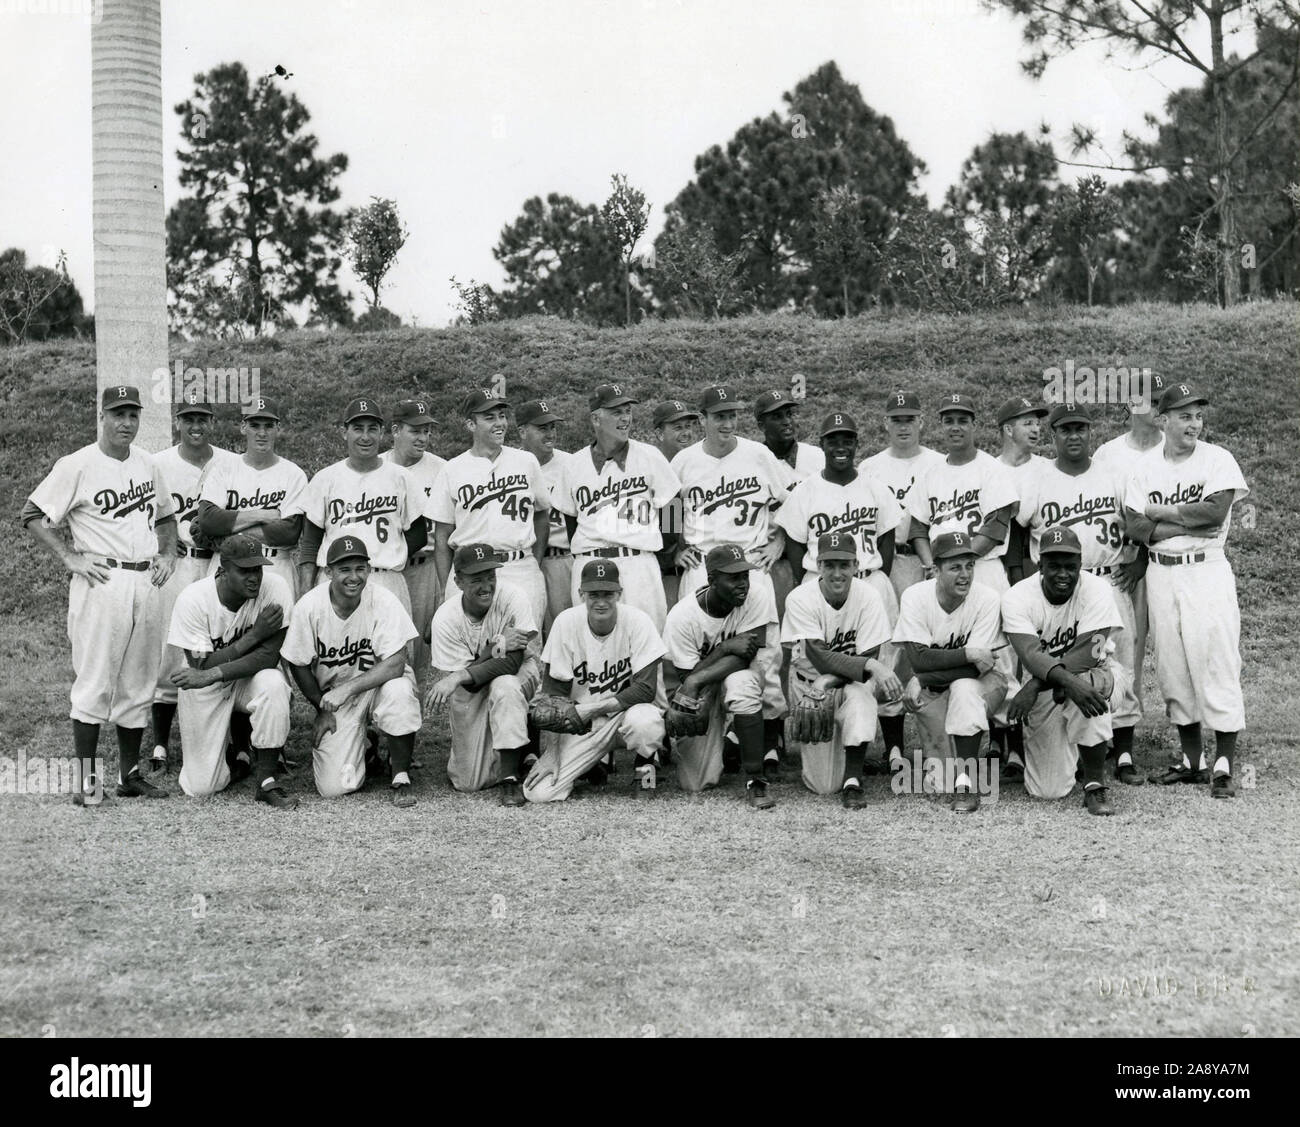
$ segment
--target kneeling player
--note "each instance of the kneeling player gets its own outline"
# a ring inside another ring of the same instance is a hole
[[[526,802],[520,784],[522,761],[528,748],[527,705],[539,681],[538,628],[530,592],[497,580],[497,570],[503,566],[503,558],[484,542],[458,546],[453,560],[454,586],[431,622],[431,658],[436,678],[425,699],[430,711],[449,708],[451,751],[447,769],[452,786],[459,791],[476,791],[502,783],[501,805],[520,807]]]
[[[538,802],[563,800],[570,796],[574,783],[618,746],[630,749],[636,755],[634,777],[638,796],[651,797],[656,785],[656,754],[665,737],[663,714],[655,704],[664,645],[647,613],[619,603],[621,589],[618,566],[611,560],[597,559],[585,564],[579,581],[582,606],[566,609],[556,617],[542,654],[545,675],[541,694],[533,699],[534,720],[539,729],[559,732],[522,785],[526,800]]]
[[[855,577],[859,567],[855,533],[830,532],[821,536],[816,543],[819,580],[796,587],[788,596],[781,631],[782,644],[793,646],[790,682],[792,700],[791,739],[801,747],[803,783],[816,794],[829,794],[840,789],[842,805],[849,809],[863,808],[867,801],[860,779],[866,770],[866,756],[877,725],[877,695],[890,702],[902,697],[902,686],[894,671],[878,660],[880,647],[891,638],[888,616],[879,594],[864,580]]]
[[[368,548],[360,538],[343,534],[330,543],[326,559],[329,582],[308,589],[293,608],[282,654],[298,687],[317,711],[312,733],[314,778],[319,793],[332,798],[360,789],[366,778],[364,757],[369,723],[388,737],[393,805],[406,808],[415,804],[409,774],[415,736],[422,723],[414,673],[406,662],[406,646],[418,636],[413,622],[397,597],[385,588],[371,584]]]
[[[990,729],[990,719],[1005,701],[1012,668],[1001,627],[999,595],[973,579],[978,558],[968,533],[955,531],[938,535],[931,547],[937,575],[904,590],[893,640],[901,646],[914,673],[905,690],[905,706],[915,715],[927,748],[942,748],[946,757],[956,756],[955,768],[944,775],[954,780],[953,811],[969,814],[979,809],[980,799],[972,784],[971,768],[978,763],[984,734]]]
[[[663,636],[671,666],[664,671],[668,688],[677,687],[667,715],[668,733],[674,736],[679,785],[692,793],[717,784],[722,773],[725,716],[731,715],[746,778],[749,805],[764,810],[775,804],[765,788],[762,692],[766,671],[780,660],[775,601],[769,584],[750,597],[749,571],[755,568],[739,545],[723,544],[711,549],[705,561],[708,584],[680,600],[669,612]]]
[[[1003,627],[1029,679],[1010,701],[1007,718],[1024,724],[1026,756],[1025,790],[1035,797],[1055,799],[1069,794],[1075,782],[1075,767],[1081,757],[1087,810],[1096,816],[1115,813],[1106,798],[1104,772],[1107,744],[1112,736],[1111,704],[1122,694],[1127,673],[1110,655],[1115,647],[1108,635],[1123,628],[1109,582],[1081,570],[1082,549],[1076,534],[1066,526],[1046,528],[1040,540],[1040,574],[1023,579],[1002,597]]]
[[[183,652],[188,665],[169,677],[178,690],[178,713],[184,758],[179,780],[183,792],[195,797],[214,794],[255,768],[256,800],[283,809],[294,809],[299,801],[289,796],[277,779],[278,765],[290,728],[290,686],[278,666],[293,603],[287,585],[279,576],[263,572],[268,562],[257,539],[239,533],[223,540],[218,574],[193,582],[178,595],[171,618],[167,643]],[[226,753],[233,711],[251,715],[254,763],[227,762]]]

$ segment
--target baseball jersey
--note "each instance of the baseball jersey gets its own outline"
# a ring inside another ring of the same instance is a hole
[[[1165,457],[1163,443],[1138,458],[1128,482],[1124,505],[1141,514],[1147,504],[1175,505],[1198,502],[1218,492],[1232,490],[1234,503],[1249,495],[1249,489],[1233,455],[1221,446],[1198,440],[1192,452],[1183,462],[1175,463]],[[1168,553],[1193,552],[1209,547],[1222,547],[1226,542],[1231,520],[1231,508],[1222,526],[1206,535],[1181,535],[1157,542],[1152,550]]]
[[[908,499],[907,510],[918,522],[927,526],[930,539],[945,531],[963,531],[973,535],[991,513],[1019,500],[1009,468],[982,450],[977,450],[973,460],[954,467],[944,457],[932,463],[919,472]],[[1006,554],[1007,543],[1005,539],[983,557],[996,560]]]
[[[791,487],[799,481],[821,473],[825,466],[825,453],[820,447],[797,441],[790,453],[794,457],[777,458],[778,462],[785,467]]]
[[[965,599],[951,612],[944,611],[937,597],[937,580],[929,579],[906,589],[901,596],[899,613],[892,637],[895,643],[915,643],[926,647],[945,649],[963,649],[968,646],[992,650],[1006,642],[1001,626],[1001,607],[998,593],[983,584],[972,582]]]
[[[382,460],[398,466],[412,478],[412,485],[409,492],[412,499],[412,506],[416,513],[427,517],[433,491],[439,475],[447,464],[446,460],[426,451],[417,462],[409,466],[401,466],[393,457],[392,449],[381,454]],[[429,521],[427,547],[422,551],[431,551],[433,546],[433,523]]]
[[[394,594],[375,584],[368,584],[363,588],[358,605],[348,618],[341,618],[330,601],[330,584],[320,584],[304,594],[292,608],[287,635],[281,650],[282,659],[291,664],[311,667],[319,686],[326,691],[333,685],[354,679],[403,649],[418,633],[410,617]]]
[[[184,588],[178,596],[173,611],[167,639],[168,643],[183,650],[206,654],[215,652],[234,643],[251,629],[262,610],[269,605],[278,605],[281,609],[284,623],[289,624],[293,603],[286,581],[268,569],[264,569],[261,587],[257,596],[247,600],[236,610],[232,611],[219,599],[216,576],[200,579]]]
[[[698,591],[682,599],[668,611],[664,633],[667,657],[676,668],[690,671],[720,643],[732,637],[765,627],[767,642],[775,644],[773,637],[778,619],[774,595],[770,587],[759,588],[751,586],[747,600],[723,618],[716,618],[705,613],[699,604]]]
[[[702,442],[695,443],[677,454],[670,466],[682,485],[684,541],[704,553],[721,544],[737,544],[747,552],[762,548],[768,541],[770,512],[786,499],[789,467],[780,463],[765,445],[739,436],[734,449],[720,458],[708,454]]]
[[[902,514],[892,490],[870,475],[860,472],[852,481],[843,485],[827,481],[820,473],[798,482],[777,514],[776,520],[792,539],[807,544],[803,565],[805,571],[815,571],[817,566],[817,540],[823,534],[833,531],[854,535],[857,544],[859,570],[877,570],[883,563],[878,546],[879,535],[895,530],[900,522]]]
[[[341,535],[354,536],[365,543],[372,567],[394,571],[403,569],[408,558],[404,533],[422,514],[421,498],[412,496],[412,479],[404,469],[390,462],[380,461],[377,467],[364,473],[353,470],[344,459],[318,471],[296,500],[281,507],[282,517],[304,513],[306,519],[325,530],[316,560],[317,567],[325,567],[329,546]]]
[[[573,455],[559,450],[553,450],[551,458],[540,467],[552,506],[550,514],[548,549],[568,550],[570,545],[567,527],[563,511],[555,505],[556,490],[560,487],[563,469],[566,463]]]
[[[279,457],[269,466],[259,469],[248,464],[243,456],[233,456],[211,467],[203,480],[200,499],[224,510],[279,509],[282,516],[297,503],[309,484],[306,474],[292,461]]]
[[[616,694],[631,685],[632,675],[665,655],[665,647],[650,618],[645,612],[628,605],[618,605],[615,628],[605,637],[595,636],[588,623],[586,606],[566,608],[555,619],[541,655],[552,678],[573,683],[571,699],[581,701],[593,696]]]
[[[1117,469],[1126,481],[1137,461],[1152,448],[1141,449],[1131,444],[1129,432],[1125,432],[1100,445],[1092,455],[1093,464],[1110,465]],[[1161,446],[1159,441],[1155,448]]]
[[[853,578],[844,603],[838,610],[828,602],[819,583],[806,584],[792,590],[787,598],[781,629],[781,643],[793,643],[792,663],[796,670],[808,678],[815,678],[818,674],[805,655],[803,641],[818,640],[834,651],[853,655],[864,654],[891,640],[887,613],[878,593],[862,579]]]
[[[1082,548],[1082,567],[1089,568],[1115,566],[1133,555],[1123,536],[1123,502],[1125,483],[1116,467],[1092,463],[1087,471],[1078,475],[1066,474],[1053,462],[1047,461],[1041,472],[1023,482],[1017,521],[1030,530],[1030,553],[1033,560],[1038,562],[1043,529],[1057,525],[1073,526]]]
[[[663,547],[658,511],[678,494],[682,485],[657,447],[629,439],[623,469],[612,459],[606,459],[599,472],[595,468],[592,446],[573,453],[563,466],[554,502],[563,513],[577,518],[577,526],[570,545],[575,555],[601,548],[622,547],[655,553]]]
[[[1040,637],[1045,650],[1054,657],[1062,657],[1073,648],[1079,638],[1093,631],[1109,628],[1113,631],[1123,627],[1109,581],[1082,571],[1072,597],[1059,606],[1049,602],[1043,592],[1041,575],[1034,575],[1019,582],[1002,596],[1003,631],[1007,634],[1023,634]],[[1100,664],[1104,654],[1098,654],[1096,663]]]
[[[448,542],[454,547],[467,543],[487,543],[498,551],[529,551],[536,541],[533,523],[534,508],[546,511],[552,506],[541,468],[534,455],[518,448],[503,446],[495,459],[465,451],[447,462],[433,490],[427,515],[434,521],[454,526]]]
[[[892,490],[900,511],[900,519],[896,530],[896,543],[903,544],[907,542],[907,535],[910,518],[905,509],[907,498],[920,471],[931,463],[942,460],[943,456],[929,447],[920,446],[916,454],[909,458],[896,457],[888,448],[863,460],[858,467],[858,473],[867,473]]]
[[[449,672],[461,670],[489,656],[494,639],[507,629],[512,628],[527,632],[538,630],[529,601],[519,589],[511,584],[498,581],[491,604],[484,617],[477,621],[465,613],[461,597],[454,597],[443,603],[434,615],[430,629],[431,664],[434,669]],[[528,648],[535,649],[537,642],[535,638]]]
[[[170,495],[175,513],[179,540],[186,546],[195,547],[191,523],[196,515],[205,479],[229,460],[237,460],[237,456],[221,448],[213,447],[211,456],[201,467],[181,458],[179,444],[154,455]]]
[[[159,552],[155,527],[157,519],[174,514],[173,502],[159,468],[152,457],[132,446],[125,461],[110,457],[93,443],[59,459],[28,499],[44,513],[52,526],[67,522],[75,551],[125,561],[149,560]]]

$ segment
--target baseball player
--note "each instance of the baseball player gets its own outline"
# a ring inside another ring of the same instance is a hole
[[[519,589],[497,577],[504,570],[502,561],[488,543],[459,545],[454,558],[456,594],[441,605],[431,624],[430,646],[437,677],[425,698],[429,711],[449,709],[451,751],[447,769],[452,786],[459,791],[475,791],[502,784],[501,805],[520,807],[526,802],[520,783],[529,742],[527,727],[528,702],[540,681],[539,634],[531,600]]]
[[[994,591],[973,580],[977,558],[966,531],[954,531],[938,535],[931,549],[937,570],[935,577],[909,587],[902,595],[893,639],[905,652],[912,674],[905,688],[905,707],[916,716],[927,752],[957,759],[947,774],[953,781],[953,810],[962,814],[978,811],[981,798],[972,785],[971,772],[980,757],[983,734],[990,730],[990,718],[1003,706],[1014,669],[1001,628],[1000,599]]]
[[[520,448],[537,458],[552,507],[549,512],[549,530],[546,550],[540,565],[545,582],[547,597],[543,633],[548,635],[553,621],[562,611],[572,606],[571,587],[573,561],[569,545],[569,536],[564,515],[554,504],[555,493],[560,483],[562,469],[572,455],[554,447],[559,419],[546,400],[530,400],[520,405],[514,413],[520,436]]]
[[[1034,452],[1042,439],[1042,423],[1049,413],[1049,408],[1026,397],[1012,397],[999,408],[997,417],[1001,440],[1001,450],[997,459],[1009,470],[1018,495],[1023,497],[1025,491],[1050,461]],[[1027,562],[1028,555],[1022,524],[1013,521],[1009,529],[1007,549],[1003,559],[1010,585],[1033,573],[1033,565]]]
[[[246,442],[244,455],[213,463],[204,478],[194,525],[196,534],[213,543],[235,532],[250,535],[261,542],[272,572],[283,581],[295,601],[299,592],[294,553],[302,531],[303,515],[285,516],[285,510],[295,505],[308,486],[307,476],[297,464],[275,453],[283,415],[277,400],[258,396],[242,405],[240,430]],[[214,557],[209,572],[214,575],[220,560]]]
[[[185,666],[181,652],[167,644],[167,635],[177,595],[192,583],[208,574],[215,553],[205,542],[195,541],[194,526],[204,477],[227,460],[236,460],[232,453],[212,446],[207,438],[215,414],[197,391],[190,391],[176,407],[174,425],[179,442],[154,457],[170,492],[176,518],[178,560],[170,578],[159,590],[154,602],[159,616],[160,662],[152,709],[153,750],[150,763],[154,771],[166,771],[171,732],[177,706],[177,690],[171,676]]]
[[[119,754],[119,797],[167,797],[167,793],[151,784],[139,769],[141,744],[157,677],[160,623],[153,604],[157,589],[166,583],[176,565],[176,530],[171,495],[153,458],[131,446],[139,427],[141,401],[138,389],[125,384],[106,387],[101,398],[99,440],[59,459],[26,501],[19,523],[70,572],[68,627],[75,680],[70,693],[74,754],[84,763],[95,759],[101,725],[108,721],[116,725]],[[53,529],[66,520],[73,546],[69,550]],[[99,790],[85,786],[86,795]]]
[[[182,667],[170,676],[176,690],[184,761],[179,778],[182,790],[190,796],[207,796],[220,791],[253,768],[257,800],[280,809],[295,809],[298,804],[277,780],[278,764],[289,733],[291,690],[279,664],[293,602],[282,578],[263,570],[269,565],[259,541],[243,532],[223,539],[217,576],[200,579],[185,588],[176,599],[166,641],[183,658]],[[233,771],[225,753],[235,711],[252,716],[251,742],[254,760]]]
[[[314,779],[318,792],[325,797],[337,797],[358,790],[366,780],[365,755],[368,725],[373,724],[388,740],[392,804],[403,808],[415,805],[409,774],[415,738],[422,721],[414,674],[406,661],[406,648],[415,636],[415,627],[405,606],[388,588],[369,582],[372,572],[367,544],[361,537],[345,533],[332,538],[325,559],[328,582],[309,588],[293,607],[281,653],[298,688],[317,712],[312,733]]]
[[[405,469],[412,479],[411,495],[420,513],[428,512],[435,483],[447,461],[428,451],[431,436],[432,416],[428,402],[422,398],[399,400],[392,413],[390,427],[393,447],[382,455],[382,459]],[[418,678],[429,669],[429,653],[425,639],[433,614],[442,601],[442,593],[434,560],[432,528],[427,516],[421,516],[426,528],[426,542],[420,549],[410,554],[403,571],[412,610],[412,618],[421,637],[416,643],[414,667]]]
[[[716,785],[721,777],[725,719],[730,715],[747,778],[746,797],[751,807],[765,810],[776,804],[768,793],[764,772],[762,686],[766,668],[778,660],[779,637],[775,604],[767,587],[758,589],[751,598],[750,573],[756,568],[740,545],[719,545],[705,557],[708,585],[674,605],[669,612],[663,636],[670,665],[665,670],[665,685],[674,691],[667,715],[667,732],[674,737],[679,786],[692,793]]]
[[[825,415],[819,428],[826,468],[796,484],[777,516],[777,521],[787,534],[786,552],[796,583],[814,584],[818,582],[818,539],[829,531],[841,532],[856,538],[859,577],[878,594],[889,623],[878,660],[885,668],[895,669],[897,655],[889,636],[898,615],[897,597],[888,575],[893,563],[894,534],[902,516],[891,488],[856,468],[859,432],[854,417],[840,410]],[[904,722],[901,690],[880,707],[879,721],[888,760],[904,747]]]
[[[652,415],[656,446],[670,464],[677,454],[697,442],[700,413],[680,400],[671,400],[658,403]],[[660,514],[673,519],[664,522],[661,532],[677,534],[671,537],[665,536],[665,547],[657,553],[665,594],[666,606],[671,607],[679,599],[680,577],[676,564],[677,540],[682,532],[680,515],[676,506],[668,506]]]
[[[625,603],[647,612],[659,631],[664,627],[666,604],[657,554],[664,546],[660,510],[677,496],[681,484],[657,448],[630,438],[633,404],[639,402],[616,383],[599,384],[588,401],[594,436],[592,444],[577,452],[564,464],[554,503],[565,514],[574,561],[570,598],[577,604],[581,568],[592,558],[618,558]]]
[[[660,682],[660,661],[666,650],[648,615],[634,607],[620,604],[621,589],[619,568],[614,560],[594,559],[584,564],[579,589],[584,605],[567,609],[557,617],[542,652],[544,676],[541,692],[533,701],[535,722],[542,729],[562,732],[532,768],[522,787],[527,800],[537,802],[568,799],[576,780],[601,763],[613,749],[620,747],[633,751],[635,794],[650,798],[657,785],[657,755],[665,736],[663,713],[655,702]],[[568,722],[559,727],[538,717],[538,711],[554,700]]]
[[[471,447],[449,461],[434,492],[430,516],[434,519],[436,564],[444,590],[444,602],[454,602],[459,593],[452,570],[454,549],[467,544],[488,544],[500,558],[503,581],[521,592],[530,604],[533,623],[544,623],[548,604],[547,585],[541,568],[549,543],[551,497],[537,457],[526,451],[504,445],[508,416],[506,401],[485,388],[473,390],[462,402],[461,411],[472,439]]]
[[[857,576],[860,566],[858,551],[859,536],[854,531],[829,531],[817,538],[817,582],[802,584],[791,592],[781,626],[781,643],[791,649],[791,722],[801,752],[803,785],[819,795],[839,792],[845,809],[861,809],[867,800],[860,780],[866,769],[866,757],[877,723],[877,695],[886,700],[899,700],[904,690],[894,670],[877,658],[892,634],[885,608],[876,590]],[[824,713],[820,731],[805,732],[801,719],[805,708]],[[835,456],[828,452],[828,464]]]
[[[1133,689],[1135,618],[1131,592],[1144,571],[1144,561],[1137,560],[1135,547],[1126,539],[1123,505],[1126,482],[1113,467],[1099,466],[1090,458],[1091,416],[1084,407],[1061,403],[1053,408],[1048,420],[1057,455],[1055,460],[1045,459],[1039,472],[1023,480],[1017,523],[1028,530],[1030,557],[1037,563],[1044,529],[1056,526],[1072,527],[1080,538],[1082,570],[1109,581],[1123,628],[1112,636],[1116,644],[1115,658],[1127,673],[1112,710],[1114,769],[1115,777],[1127,785],[1141,785],[1146,779],[1134,766],[1132,756],[1135,727],[1142,715]]]
[[[345,409],[341,429],[348,457],[318,471],[295,502],[282,506],[284,516],[303,515],[303,529],[299,549],[299,591],[305,593],[326,578],[317,571],[327,564],[330,546],[342,535],[359,541],[366,547],[368,585],[382,587],[395,596],[409,617],[411,610],[410,594],[402,573],[409,557],[425,546],[427,531],[423,500],[415,490],[408,472],[379,456],[384,427],[382,407],[370,396],[352,400]]]
[[[754,404],[755,418],[763,433],[763,443],[789,470],[789,486],[820,472],[825,468],[824,454],[820,447],[797,440],[797,413],[800,402],[779,389],[764,392],[756,397]],[[795,582],[788,560],[782,558],[774,563],[770,569],[779,614],[783,614],[786,599]]]
[[[1129,535],[1148,546],[1150,563],[1147,574],[1148,603],[1160,686],[1169,716],[1178,729],[1183,760],[1158,777],[1160,783],[1204,782],[1206,768],[1201,747],[1202,724],[1214,730],[1216,746],[1210,792],[1214,798],[1232,798],[1237,794],[1232,772],[1238,734],[1246,725],[1240,678],[1240,618],[1234,574],[1224,552],[1234,503],[1250,492],[1234,457],[1226,449],[1200,440],[1208,400],[1185,383],[1170,384],[1161,395],[1158,410],[1165,441],[1139,459],[1128,482],[1125,504]]]
[[[1040,542],[1039,573],[1019,582],[1002,596],[1003,627],[1028,679],[1008,701],[1007,718],[1024,726],[1026,792],[1036,797],[1055,799],[1068,795],[1075,784],[1076,767],[1081,761],[1084,784],[1084,803],[1090,814],[1104,816],[1115,813],[1107,798],[1104,774],[1107,743],[1112,737],[1111,709],[1127,674],[1111,656],[1115,647],[1108,637],[1123,627],[1109,581],[1081,570],[1082,546],[1074,530],[1066,526],[1045,528]]]

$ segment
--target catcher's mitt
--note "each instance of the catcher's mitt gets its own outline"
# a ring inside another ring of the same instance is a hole
[[[539,730],[573,734],[582,734],[590,731],[590,722],[580,716],[573,702],[568,698],[551,695],[540,694],[531,701],[529,710],[532,721]]]
[[[1104,665],[1084,670],[1074,675],[1087,682],[1103,699],[1109,701],[1114,691],[1114,674]],[[1053,701],[1058,704],[1064,702],[1066,698],[1063,690],[1058,687],[1053,689]]]
[[[670,736],[689,737],[702,735],[708,730],[709,718],[703,708],[701,699],[687,694],[678,689],[670,702],[665,718],[667,732]]]
[[[791,712],[790,726],[792,739],[800,743],[822,743],[832,739],[834,732],[834,702],[824,690],[814,688],[806,691]]]

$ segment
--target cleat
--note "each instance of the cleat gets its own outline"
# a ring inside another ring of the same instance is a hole
[[[1210,793],[1212,798],[1219,799],[1229,799],[1237,797],[1237,785],[1231,775],[1222,773],[1214,776],[1210,785]]]
[[[783,781],[783,771],[779,759],[768,758],[764,760],[763,769],[764,780],[771,783],[779,783]]]
[[[152,751],[149,764],[149,772],[151,776],[156,778],[165,777],[168,772],[168,757],[167,748],[157,744]]]
[[[124,781],[117,786],[116,793],[118,797],[168,798],[169,794],[141,777],[137,770],[133,770]]]
[[[775,804],[775,800],[767,794],[767,785],[765,781],[760,779],[755,779],[748,782],[746,795],[749,805],[755,809],[771,809]]]
[[[980,808],[980,797],[975,791],[963,790],[955,793],[951,806],[953,812],[965,814],[977,812]]]
[[[857,810],[865,808],[867,801],[865,790],[859,785],[850,785],[842,788],[840,799],[842,807],[851,810]]]
[[[655,797],[657,786],[657,773],[653,764],[645,764],[634,768],[634,797],[639,800],[648,801]]]
[[[607,768],[603,762],[598,762],[591,767],[582,777],[590,786],[598,788],[606,785],[608,776]]]
[[[281,785],[273,785],[269,787],[259,786],[256,791],[255,800],[278,809],[291,810],[296,809],[299,805],[299,799],[295,796],[290,796]]]
[[[1123,784],[1131,786],[1140,786],[1145,784],[1146,778],[1136,770],[1135,765],[1129,763],[1117,766],[1114,771],[1114,776],[1116,780]]]
[[[1025,775],[1024,765],[1018,761],[1008,761],[1001,768],[1001,781],[1019,781],[1023,782]],[[1075,781],[1079,781],[1078,775]]]
[[[393,806],[400,808],[410,808],[416,804],[417,800],[413,793],[413,789],[411,783],[399,783],[391,786],[391,801]]]
[[[251,754],[242,750],[237,752],[229,745],[226,752],[226,759],[231,777],[231,784],[236,784],[248,778],[252,772]]]
[[[1108,802],[1106,796],[1106,786],[1095,786],[1084,791],[1084,805],[1090,814],[1098,816],[1111,816],[1116,812]]]
[[[1171,785],[1179,783],[1202,783],[1209,782],[1209,771],[1204,769],[1195,771],[1180,764],[1175,764],[1166,768],[1163,772],[1149,776],[1149,781],[1162,785]]]
[[[523,807],[527,802],[521,786],[515,778],[509,778],[502,783],[502,790],[500,798],[500,804],[505,807]]]

